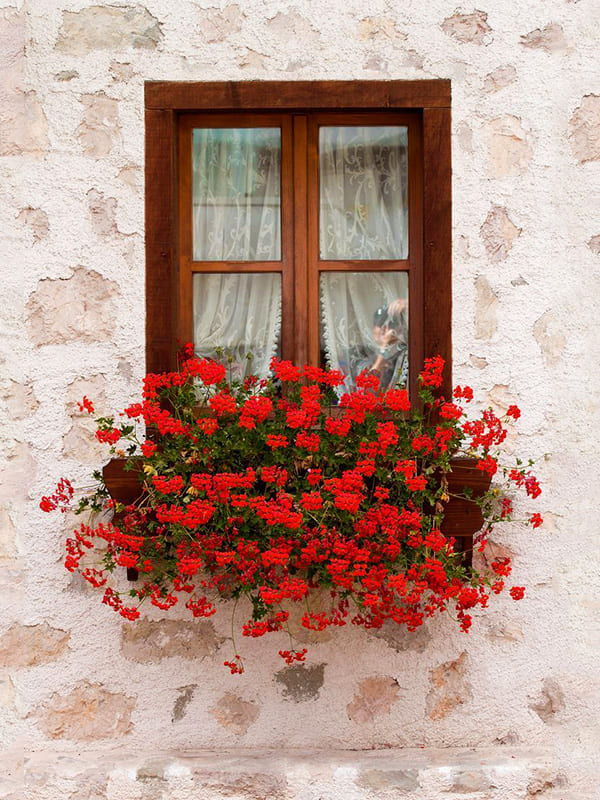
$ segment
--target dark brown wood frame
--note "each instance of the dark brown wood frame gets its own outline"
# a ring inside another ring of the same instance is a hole
[[[423,357],[439,354],[448,362],[443,390],[447,393],[451,386],[451,212],[450,82],[445,80],[424,81],[326,81],[210,83],[147,82],[145,88],[146,159],[146,369],[151,372],[174,368],[176,362],[177,336],[188,309],[180,294],[182,262],[179,241],[188,234],[177,213],[179,192],[189,192],[189,187],[179,180],[178,157],[180,138],[189,127],[190,113],[211,114],[254,113],[284,120],[280,112],[296,111],[300,116],[292,118],[294,140],[305,144],[294,153],[293,162],[281,167],[293,171],[294,223],[306,230],[312,224],[309,215],[307,162],[296,153],[308,152],[312,133],[303,112],[359,114],[377,112],[387,115],[412,111],[422,130],[422,228],[410,248],[415,255],[422,246],[422,286],[411,286],[411,330],[422,328],[422,337],[412,355],[418,364]],[[307,337],[297,338],[294,351],[297,361],[316,361],[317,340],[314,313],[310,316],[309,292],[314,292],[315,256],[301,237],[293,238],[295,268],[293,276],[285,261],[292,245],[283,241],[281,269],[288,299],[292,297],[290,281],[294,282],[295,329],[309,332]],[[283,332],[287,352],[293,331]],[[244,265],[247,270],[256,271],[255,266]],[[287,225],[289,237],[293,226]]]

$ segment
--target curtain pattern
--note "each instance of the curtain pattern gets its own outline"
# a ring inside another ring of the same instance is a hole
[[[406,258],[408,251],[408,202],[407,128],[399,126],[321,127],[319,133],[320,197],[320,253],[322,259],[341,260],[358,259],[373,260]]]
[[[268,261],[280,259],[280,204],[281,158],[280,130],[276,128],[206,128],[193,131],[193,246],[194,260],[224,261]]]
[[[365,370],[373,371],[380,378],[381,386],[385,388],[401,383],[406,384],[408,379],[408,275],[404,272],[364,272],[358,273],[326,272],[321,274],[320,285],[321,313],[321,341],[327,365],[340,370],[348,377],[342,391],[350,391],[354,388],[357,375]]]
[[[281,279],[279,274],[267,273],[238,273],[234,274],[195,274],[193,282],[194,340],[196,352],[202,357],[217,358],[219,348],[232,357],[231,371],[233,379],[242,379],[252,373],[262,378],[269,376],[270,359],[278,353],[281,323]],[[246,357],[252,355],[251,361]]]

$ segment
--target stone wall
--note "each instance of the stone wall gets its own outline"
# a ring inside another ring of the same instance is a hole
[[[0,172],[2,259],[0,573],[3,613],[0,625],[0,733],[5,749],[1,798],[92,800],[219,798],[441,798],[594,800],[599,794],[600,706],[596,486],[600,340],[597,305],[600,289],[600,63],[597,57],[599,0],[487,0],[479,9],[450,0],[395,2],[388,0],[154,0],[96,5],[80,0],[1,0]],[[347,629],[311,647],[307,666],[283,668],[272,642],[245,641],[247,673],[233,678],[220,664],[230,655],[229,608],[201,624],[149,612],[139,625],[124,624],[61,565],[61,547],[68,526],[40,513],[36,501],[64,473],[83,486],[102,455],[75,403],[86,392],[100,409],[124,406],[138,390],[144,360],[143,85],[145,80],[451,78],[453,82],[454,254],[454,375],[501,411],[517,399],[525,413],[510,449],[539,459],[545,526],[534,532],[515,523],[497,535],[492,547],[513,553],[519,581],[530,587],[525,602],[501,598],[476,619],[468,636],[442,618],[412,637],[387,628],[374,635]]]

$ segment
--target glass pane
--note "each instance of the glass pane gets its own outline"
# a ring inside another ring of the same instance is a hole
[[[281,259],[280,226],[281,137],[279,128],[207,128],[193,130],[193,260],[228,261],[275,261]]]
[[[202,357],[219,358],[219,350],[232,357],[231,373],[232,379],[241,379],[252,373],[262,377],[268,377],[270,360],[280,353],[281,310],[281,275],[277,273],[211,274],[194,274],[193,281],[193,317],[195,352]]]
[[[408,169],[407,152],[408,128],[400,126],[321,127],[319,131],[320,207],[320,258],[327,260],[363,260],[406,259],[408,254]]]
[[[374,373],[379,377],[381,388],[388,388],[399,384],[408,385],[408,272],[325,272],[320,275],[321,325],[321,364],[341,370],[347,377],[343,391],[351,391],[355,386],[356,376],[366,370]]]

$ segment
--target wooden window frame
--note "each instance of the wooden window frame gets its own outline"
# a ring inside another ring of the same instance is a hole
[[[176,365],[177,339],[181,321],[191,314],[191,304],[186,302],[179,244],[187,229],[178,215],[179,193],[191,191],[181,180],[178,160],[180,131],[194,119],[190,113],[222,115],[237,113],[266,115],[296,112],[299,116],[292,119],[294,140],[302,143],[283,168],[293,171],[294,224],[309,232],[309,237],[293,237],[295,271],[281,264],[285,303],[293,303],[294,315],[284,313],[284,323],[309,334],[298,337],[289,329],[281,332],[289,353],[291,336],[296,361],[318,363],[318,299],[314,298],[317,255],[307,244],[317,238],[310,234],[316,223],[316,197],[309,197],[308,162],[302,157],[314,132],[303,113],[318,114],[321,120],[335,119],[335,115],[344,112],[344,122],[353,115],[369,114],[370,119],[398,119],[403,112],[417,113],[421,130],[422,184],[422,230],[411,225],[409,259],[422,257],[422,270],[419,285],[413,283],[409,297],[410,328],[423,330],[418,342],[412,344],[411,364],[429,356],[440,354],[448,364],[442,391],[448,395],[451,389],[451,266],[451,153],[450,130],[451,89],[449,80],[399,81],[357,81],[233,82],[145,82],[146,153],[145,158],[146,285],[146,368],[150,373],[171,369]],[[293,236],[289,222],[281,226],[283,238]],[[384,269],[399,269],[393,262],[382,262]],[[378,270],[371,260],[364,269]],[[256,271],[247,263],[245,271]],[[352,271],[362,265],[353,262]]]

